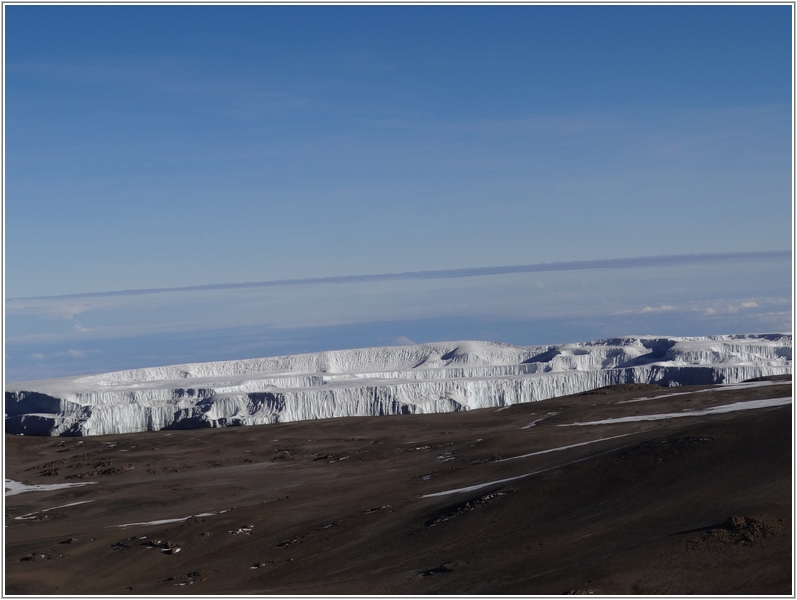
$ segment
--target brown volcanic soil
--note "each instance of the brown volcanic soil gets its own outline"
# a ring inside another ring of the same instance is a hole
[[[677,412],[747,400],[791,396],[791,380],[767,387],[686,394],[637,402],[624,400],[700,390],[706,386],[668,389],[642,385],[618,386],[536,403],[459,413],[335,419],[251,427],[144,433],[84,438],[5,437],[6,477],[29,484],[98,482],[68,489],[28,492],[6,497],[6,594],[480,594],[792,594],[792,405],[705,416],[562,428],[558,425],[624,416]],[[423,495],[539,472],[463,493],[427,497]],[[595,440],[601,441],[506,461],[497,460]],[[119,526],[185,517],[181,522]]]

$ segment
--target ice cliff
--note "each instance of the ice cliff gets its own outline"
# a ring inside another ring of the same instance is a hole
[[[737,382],[756,377],[791,373],[791,334],[754,334],[701,337],[626,337],[563,345],[519,347],[501,343],[469,341],[358,349],[256,359],[166,366],[6,385],[5,432],[32,435],[98,435],[156,430],[262,424],[334,417],[443,412],[505,406],[571,394],[618,383],[651,383],[670,386]]]

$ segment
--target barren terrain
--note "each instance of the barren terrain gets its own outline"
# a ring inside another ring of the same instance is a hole
[[[665,388],[643,384],[621,385],[528,404],[441,414],[343,418],[257,426],[151,432],[81,438],[5,436],[6,501],[6,594],[565,594],[792,594],[792,413],[790,376],[779,376],[751,384]],[[27,490],[23,485],[85,484]]]

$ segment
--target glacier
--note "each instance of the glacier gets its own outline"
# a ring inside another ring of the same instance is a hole
[[[614,384],[647,383],[669,386],[733,383],[768,375],[791,374],[792,334],[774,333],[686,337],[630,336],[580,343],[540,346],[516,346],[498,342],[466,341],[355,349],[253,359],[186,364],[137,369],[101,374],[7,384],[5,392],[5,432],[13,434],[53,436],[88,436],[175,429],[253,425],[339,417],[434,413],[509,406],[587,391]]]

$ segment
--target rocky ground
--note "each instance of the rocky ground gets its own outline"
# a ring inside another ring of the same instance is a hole
[[[535,403],[457,413],[348,418],[260,426],[130,434],[82,438],[5,437],[5,477],[16,482],[44,487],[31,489],[10,482],[5,500],[5,593],[42,595],[295,594],[792,594],[792,405],[760,402],[752,410],[706,411],[720,406],[791,396],[791,377],[775,377],[756,385],[666,388],[639,384],[618,386]],[[682,413],[689,416],[615,422],[611,419]]]

